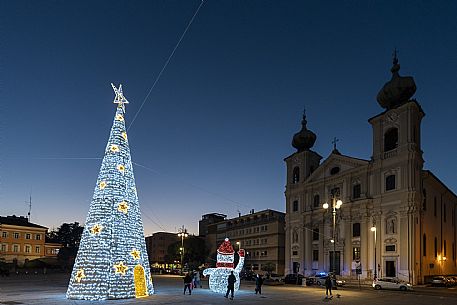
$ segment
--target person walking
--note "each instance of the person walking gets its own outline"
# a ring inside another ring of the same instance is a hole
[[[328,275],[325,280],[326,294],[326,298],[329,298],[329,292],[330,294],[330,298],[334,297],[332,295],[332,280],[331,275]]]
[[[231,271],[230,275],[228,277],[227,283],[228,281],[227,291],[225,295],[225,298],[228,298],[229,292],[231,292],[231,295],[230,300],[233,300],[234,296],[234,285],[236,281],[236,278],[233,271]]]
[[[255,281],[256,286],[255,290],[255,294],[257,294],[257,293],[261,294],[261,288],[263,283],[263,279],[261,275],[257,274]]]
[[[194,286],[195,288],[199,287],[202,288],[200,277],[200,272],[198,269],[194,274]]]
[[[191,292],[192,278],[189,273],[186,273],[186,274],[184,278],[184,293],[182,294],[185,294],[187,289],[188,289],[189,293],[190,296],[191,294]]]

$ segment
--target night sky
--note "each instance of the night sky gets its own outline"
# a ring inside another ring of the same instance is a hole
[[[285,210],[285,164],[283,159],[294,152],[291,143],[292,135],[299,130],[303,107],[307,109],[308,128],[316,132],[317,140],[313,149],[325,158],[331,153],[333,136],[339,138],[338,148],[342,154],[367,159],[372,156],[371,129],[367,119],[383,111],[376,101],[377,92],[391,77],[392,53],[395,47],[399,50],[400,75],[414,77],[417,87],[415,96],[426,114],[422,126],[422,142],[426,166],[455,192],[457,188],[456,94],[457,82],[457,1],[228,1],[206,0],[128,132],[138,191],[146,235],[163,230],[175,232],[183,225],[192,233],[198,233],[198,221],[204,213],[218,212],[233,217],[239,213],[265,209]],[[32,222],[53,228],[64,222],[85,221],[115,111],[114,96],[110,83],[122,84],[128,100],[126,122],[130,124],[183,32],[200,4],[199,0],[153,1],[0,1],[0,183],[0,215],[27,215],[29,198],[32,194]]]

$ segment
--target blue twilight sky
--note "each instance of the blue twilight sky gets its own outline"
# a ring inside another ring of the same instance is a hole
[[[417,86],[416,97],[426,114],[421,127],[425,165],[453,190],[457,191],[456,141],[457,39],[457,1],[252,1],[246,0],[228,1],[206,0],[128,133],[133,161],[141,165],[134,168],[146,235],[162,230],[175,231],[183,224],[193,233],[198,233],[198,221],[204,213],[219,212],[234,217],[239,209],[245,215],[251,208],[284,210],[285,165],[282,159],[294,152],[290,144],[293,134],[299,130],[303,106],[307,109],[308,127],[318,135],[313,149],[326,158],[332,150],[332,137],[341,139],[337,147],[344,154],[367,159],[371,156],[371,127],[366,120],[384,110],[376,102],[377,91],[390,79],[391,55],[395,47],[399,50],[400,74],[414,76]],[[110,83],[122,83],[128,100],[126,121],[129,125],[199,4],[199,0],[152,0],[148,1],[0,1],[0,161],[0,215],[26,215],[28,207],[25,202],[32,193],[32,221],[53,228],[64,222],[85,221],[100,165],[102,158],[115,111]]]

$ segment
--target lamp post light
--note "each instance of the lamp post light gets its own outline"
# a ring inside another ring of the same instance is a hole
[[[447,257],[446,256],[438,255],[437,259],[438,259],[439,264],[440,268],[440,274],[443,274],[443,261],[444,263],[447,259]]]
[[[183,272],[183,267],[184,249],[184,238],[188,237],[187,229],[184,228],[184,226],[181,226],[183,227],[179,229],[178,237],[181,237],[181,245],[180,249],[181,257],[181,275]]]
[[[376,257],[377,253],[376,248],[377,243],[376,236],[376,228],[374,224],[371,228],[371,231],[374,232],[374,279],[378,278],[377,277],[377,262]]]
[[[337,198],[337,194],[336,194],[332,192],[331,196],[332,202],[332,207],[333,227],[333,235],[331,240],[330,240],[333,245],[333,274],[336,275],[336,237],[335,233],[336,229],[336,211],[341,208],[342,204],[343,204],[342,200],[338,199]],[[329,209],[329,205],[327,202],[323,204],[323,208],[327,210]]]

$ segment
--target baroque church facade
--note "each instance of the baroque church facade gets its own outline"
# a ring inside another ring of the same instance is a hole
[[[456,246],[457,240],[456,220],[457,196],[431,172],[423,167],[424,161],[421,146],[421,121],[425,114],[418,102],[412,98],[416,89],[413,77],[400,77],[398,60],[395,56],[392,69],[392,79],[384,85],[376,98],[385,111],[367,120],[372,125],[372,155],[369,161],[340,154],[335,145],[333,150],[326,160],[312,149],[317,136],[308,129],[305,113],[302,122],[302,129],[293,136],[292,146],[298,150],[285,159],[287,168],[286,199],[286,219],[285,274],[298,273],[308,276],[323,272],[334,272],[344,277],[371,279],[375,277],[397,277],[415,284],[424,283],[432,276],[442,274],[457,274]]]

